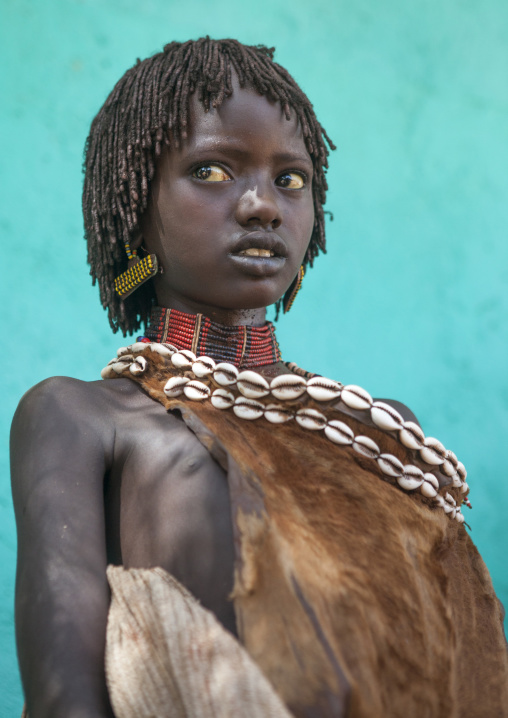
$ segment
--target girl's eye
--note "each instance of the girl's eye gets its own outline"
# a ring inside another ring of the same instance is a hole
[[[291,189],[302,189],[306,183],[306,179],[304,175],[299,172],[293,171],[284,173],[277,178],[276,184],[281,187]]]
[[[193,171],[193,176],[200,180],[210,182],[219,182],[230,181],[232,178],[223,168],[217,165],[209,164],[211,165],[204,165],[197,168]]]

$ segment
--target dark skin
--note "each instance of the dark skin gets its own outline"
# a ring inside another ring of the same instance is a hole
[[[226,474],[177,415],[169,414],[128,379],[89,383],[59,377],[35,386],[23,399],[14,419],[11,439],[13,492],[18,530],[19,550],[16,595],[16,619],[19,660],[30,718],[104,718],[112,716],[104,676],[105,630],[110,597],[105,574],[107,563],[123,564],[126,568],[161,566],[176,577],[235,634],[235,617],[229,595],[233,586],[233,539]],[[199,313],[228,325],[265,323],[265,307],[283,295],[298,271],[311,235],[314,217],[311,191],[312,165],[296,120],[286,121],[279,106],[249,90],[236,88],[220,109],[206,114],[194,101],[191,116],[192,131],[183,147],[162,153],[149,202],[136,243],[157,254],[165,272],[154,280],[159,305]],[[287,370],[282,364],[258,369],[269,378]],[[409,411],[394,403],[407,418],[414,418]]]

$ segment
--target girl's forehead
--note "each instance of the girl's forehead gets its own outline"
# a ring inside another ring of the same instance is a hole
[[[291,112],[290,120],[287,119],[280,102],[271,100],[248,87],[241,88],[236,81],[231,95],[225,98],[220,106],[206,111],[196,93],[190,99],[190,126],[188,136],[189,143],[193,143],[221,138],[240,139],[246,142],[257,140],[263,135],[268,143],[281,143],[286,147],[296,148],[308,155],[305,145],[302,131],[295,112]]]

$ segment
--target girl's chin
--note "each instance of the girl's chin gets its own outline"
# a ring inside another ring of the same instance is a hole
[[[173,308],[183,312],[208,314],[219,312],[239,312],[263,310],[277,302],[284,294],[287,289],[284,282],[282,288],[280,282],[274,282],[265,278],[248,282],[248,286],[236,287],[231,287],[231,291],[227,293],[220,292],[204,295],[187,296],[180,292],[168,291],[156,291],[158,305],[168,308]]]

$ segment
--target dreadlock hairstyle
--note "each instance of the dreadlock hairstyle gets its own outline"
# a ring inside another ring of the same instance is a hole
[[[273,61],[274,48],[244,45],[233,39],[213,40],[208,37],[184,43],[173,42],[165,46],[163,51],[143,61],[138,60],[118,82],[94,120],[85,146],[83,204],[85,235],[88,245],[88,260],[94,285],[98,280],[102,305],[108,309],[109,320],[114,333],[120,328],[124,335],[139,329],[148,319],[155,297],[151,280],[123,301],[114,291],[114,278],[127,268],[127,250],[146,207],[157,161],[164,143],[177,149],[189,134],[190,98],[195,92],[205,111],[219,107],[232,93],[232,74],[236,73],[241,87],[249,87],[271,100],[279,102],[287,120],[294,111],[302,129],[304,141],[314,166],[313,193],[315,224],[303,265],[311,265],[318,252],[325,251],[324,205],[327,187],[325,175],[328,153],[325,139],[331,149],[335,147],[317,120],[309,100],[286,70]],[[276,306],[278,315],[280,299]]]

